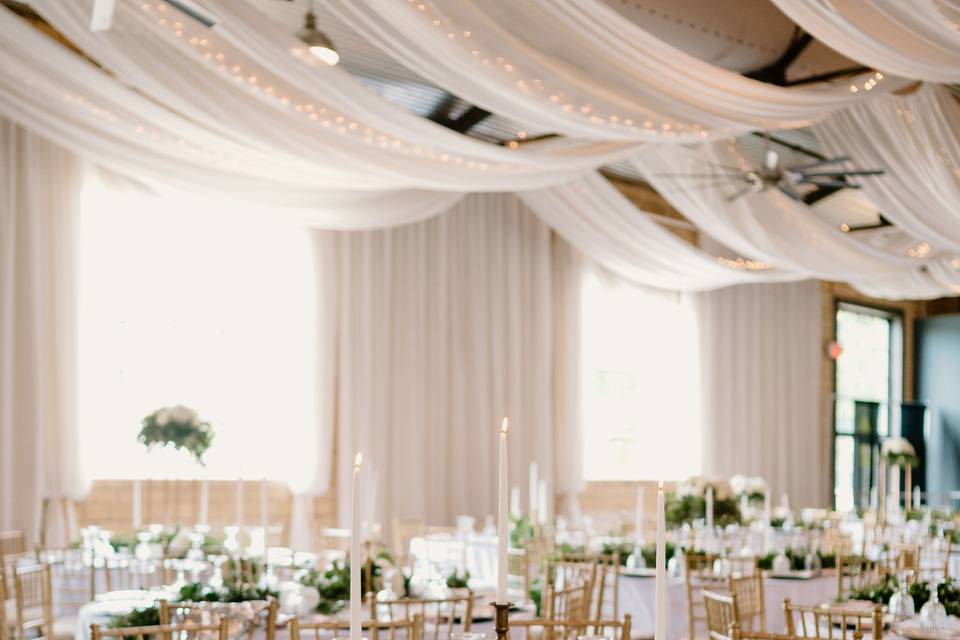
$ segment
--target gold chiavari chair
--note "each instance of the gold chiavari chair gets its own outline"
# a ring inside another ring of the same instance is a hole
[[[159,620],[162,625],[181,624],[186,622],[204,624],[219,624],[226,621],[229,630],[231,623],[246,622],[240,617],[231,615],[232,608],[246,603],[177,602],[164,600],[159,600]],[[262,608],[254,611],[255,616],[250,624],[245,625],[246,636],[252,638],[256,630],[263,626],[267,640],[275,640],[279,608],[275,599],[269,599]]]
[[[615,619],[581,620],[510,619],[510,628],[512,640],[575,640],[580,636],[585,635],[604,636],[610,640],[631,640],[631,614],[625,614],[622,620]]]
[[[853,548],[852,539],[850,535],[835,528],[831,528],[824,531],[822,539],[822,547],[825,553],[832,554],[838,558],[844,556],[852,554]]]
[[[560,562],[567,564],[577,563],[594,565],[593,575],[594,588],[592,614],[594,619],[617,619],[619,615],[619,597],[620,559],[619,555],[563,553],[560,557]]]
[[[548,581],[542,593],[542,614],[544,619],[556,621],[589,619],[590,599],[592,586],[587,583],[568,585],[562,588],[553,587]]]
[[[920,544],[898,543],[892,547],[888,563],[883,569],[888,572],[904,571],[907,570],[916,572],[919,570],[920,548]]]
[[[878,604],[869,609],[854,609],[825,604],[812,606],[794,605],[789,598],[783,601],[787,635],[818,639],[819,640],[847,640],[854,637],[854,632],[862,633],[867,630],[875,640],[880,640],[883,635],[883,619],[882,606]]]
[[[180,640],[192,639],[197,640],[228,640],[228,623],[225,619],[216,624],[207,625],[191,623],[146,626],[136,627],[104,628],[96,624],[91,624],[90,640],[101,640],[105,638],[115,638],[121,640],[157,640],[173,638]]]
[[[51,565],[52,583],[56,585],[55,616],[75,615],[80,607],[95,599],[97,592],[97,570],[90,560],[89,553],[79,549],[45,549],[37,551],[37,558],[40,563]]]
[[[29,545],[26,537],[23,531],[18,530],[0,531],[0,555],[7,556],[25,554],[29,552]]]
[[[110,558],[105,560],[102,567],[104,574],[105,591],[122,590],[143,590],[159,588],[165,584],[171,582],[169,573],[165,567],[164,561],[159,559],[141,560],[126,558]]]
[[[587,596],[586,610],[578,618],[590,618],[593,607],[593,599],[595,595],[599,566],[596,561],[588,561],[555,559],[548,561],[544,573],[545,582],[555,593],[565,590],[570,587],[578,587],[585,584]]]
[[[730,576],[728,584],[729,593],[735,598],[737,609],[737,622],[744,631],[765,631],[765,621],[766,617],[764,587],[764,580],[760,571],[751,575],[743,576]]]
[[[534,571],[532,566],[531,557],[524,548],[509,547],[508,552],[508,583],[518,585],[522,593],[519,600],[526,600],[529,596],[534,576]]]
[[[16,567],[13,571],[13,585],[16,620],[13,636],[15,640],[24,640],[28,638],[43,638],[47,640],[56,640],[62,638],[73,638],[76,628],[76,618],[53,618],[53,590],[51,584],[49,565],[36,564],[30,567]]]
[[[708,637],[712,640],[723,640],[728,636],[730,625],[737,622],[739,615],[736,596],[720,594],[707,590],[703,590],[702,595],[704,604],[707,632]]]
[[[880,581],[882,571],[879,563],[860,556],[842,556],[837,556],[837,600],[842,602],[848,599],[851,591],[859,590]]]
[[[730,627],[728,634],[723,640],[799,640],[798,636],[788,634],[772,633],[760,631],[741,631],[740,626],[734,622]],[[852,640],[862,640],[862,633],[856,630],[852,636]]]
[[[367,633],[368,640],[421,640],[422,634],[422,622],[418,614],[411,619],[402,621],[390,622],[364,621],[361,626]],[[289,625],[290,640],[301,640],[301,634],[305,635],[307,639],[318,640],[336,640],[349,637],[349,621],[333,621],[315,622],[302,621],[295,617],[290,620]]]
[[[916,575],[918,579],[927,581],[934,580],[945,580],[949,577],[949,565],[952,543],[951,535],[946,535],[942,537],[933,537],[926,540],[920,547],[918,555]]]
[[[704,589],[720,592],[727,588],[727,579],[714,571],[714,566],[717,556],[710,554],[690,553],[684,555],[685,569],[685,590],[688,619],[688,638],[693,639],[697,637],[696,632],[698,627],[706,627],[706,618],[702,593]]]
[[[422,637],[433,640],[444,640],[457,631],[465,633],[470,631],[472,621],[474,598],[472,592],[468,595],[433,599],[427,598],[423,599],[405,598],[401,599],[376,601],[372,600],[374,621],[381,622],[409,621],[416,617],[420,618]]]

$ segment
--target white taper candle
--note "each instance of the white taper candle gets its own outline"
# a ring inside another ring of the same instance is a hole
[[[705,503],[706,501],[705,510],[706,527],[712,531],[714,524],[714,490],[712,485],[708,485],[706,489]]]
[[[361,454],[357,452],[353,472],[351,498],[351,521],[350,556],[350,640],[361,640],[361,607],[362,603],[361,584],[361,555],[360,551],[361,543],[361,529],[360,525],[361,509],[359,502],[361,486],[361,466],[362,458]]]
[[[667,598],[665,543],[665,511],[663,487],[662,480],[658,485],[657,504],[656,547],[655,600],[655,631],[654,640],[666,640]]]
[[[134,532],[138,531],[142,525],[142,483],[140,479],[133,480],[132,525]]]
[[[505,604],[509,602],[508,595],[508,561],[510,532],[508,514],[508,456],[507,441],[508,421],[506,417],[502,420],[502,426],[499,438],[499,468],[498,491],[498,565],[497,580],[496,603]],[[535,472],[535,462],[533,468]]]

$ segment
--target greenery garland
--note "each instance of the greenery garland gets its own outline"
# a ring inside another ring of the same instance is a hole
[[[207,422],[201,420],[195,411],[181,405],[173,407],[165,407],[157,410],[143,418],[142,427],[138,435],[138,440],[147,447],[171,445],[176,449],[183,449],[190,453],[199,464],[203,465],[203,455],[211,445],[214,435],[211,425]]]
[[[350,596],[350,564],[334,560],[330,567],[322,572],[314,568],[309,570],[299,581],[305,587],[312,587],[316,589],[319,595],[319,602],[316,608],[316,612],[326,615],[331,615],[341,610],[348,604]],[[383,587],[382,568],[382,563],[393,564],[393,558],[386,552],[382,551],[372,560],[368,560],[369,571],[361,569],[361,593],[367,593],[371,591],[378,591]],[[368,572],[372,580],[372,584],[368,585]],[[410,587],[405,579],[405,592]]]
[[[849,598],[853,600],[864,600],[886,605],[899,587],[899,580],[894,574],[887,574],[879,583],[850,593]],[[950,578],[938,585],[938,599],[944,606],[948,615],[953,616],[960,616],[960,585],[954,578]],[[908,592],[914,602],[915,611],[919,612],[924,603],[928,601],[930,596],[930,583],[917,581],[908,586]]]

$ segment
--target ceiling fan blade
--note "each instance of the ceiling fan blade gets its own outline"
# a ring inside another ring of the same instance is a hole
[[[800,172],[809,169],[832,164],[836,164],[848,161],[851,159],[847,156],[837,156],[839,157],[828,158],[814,162],[796,166],[792,170]]]
[[[811,184],[817,186],[830,187],[859,189],[862,185],[853,184],[845,181],[826,178],[819,178],[815,179],[803,179],[798,181],[798,184]]]
[[[699,158],[693,157],[691,160],[715,167],[720,168],[726,169],[737,174],[742,174],[743,170],[738,167],[717,163]]]
[[[863,176],[882,175],[886,172],[883,170],[838,170],[836,171],[827,171],[813,172],[799,171],[800,174],[805,177],[813,177],[824,176],[828,177],[843,176],[854,176],[859,175]]]
[[[741,188],[731,195],[726,197],[725,200],[727,202],[731,202],[739,198],[751,190],[752,186],[749,184],[744,184]]]
[[[788,184],[782,182],[777,185],[777,189],[795,201],[802,202],[803,200],[802,196],[796,191]]]

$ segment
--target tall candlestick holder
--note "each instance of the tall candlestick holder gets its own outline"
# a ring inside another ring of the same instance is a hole
[[[495,610],[495,629],[497,640],[507,640],[509,636],[509,610],[512,606],[512,603],[492,603]]]

